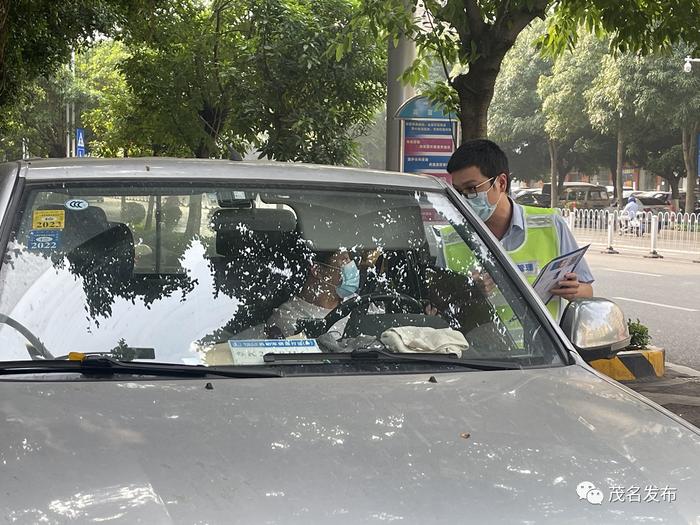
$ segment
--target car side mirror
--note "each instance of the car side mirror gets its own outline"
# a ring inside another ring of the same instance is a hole
[[[631,340],[624,314],[619,306],[610,300],[599,298],[587,298],[583,299],[576,299],[568,304],[561,319],[560,326],[571,342],[586,362],[598,359],[608,359],[614,357],[617,352],[629,346]]]

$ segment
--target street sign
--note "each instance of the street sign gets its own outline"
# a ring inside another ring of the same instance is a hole
[[[425,173],[445,177],[447,164],[454,150],[453,133],[456,133],[455,124],[443,121],[415,121],[409,120],[404,122],[403,131],[403,140],[402,171],[414,173]]]
[[[84,157],[86,153],[84,138],[84,128],[76,128],[76,157]]]
[[[401,163],[400,170],[404,172],[429,174],[450,180],[450,176],[446,171],[448,161],[455,149],[455,143],[458,133],[457,120],[455,116],[446,114],[439,109],[432,106],[426,97],[418,96],[409,100],[397,111],[396,118],[401,119]]]
[[[394,117],[400,120],[415,120],[419,119],[426,120],[441,120],[456,121],[456,115],[452,114],[446,114],[440,109],[433,106],[426,96],[418,95],[405,102],[398,110]]]

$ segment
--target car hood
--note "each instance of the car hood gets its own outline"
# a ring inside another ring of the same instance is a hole
[[[0,382],[0,458],[4,480],[0,503],[4,515],[17,523],[118,521],[150,523],[292,523],[349,522],[456,523],[469,518],[480,523],[627,523],[633,521],[697,523],[700,518],[700,438],[694,430],[647,401],[579,365],[548,369],[438,374],[392,375],[210,380],[212,389],[202,380]],[[587,481],[604,493],[601,505],[579,498],[577,487]]]

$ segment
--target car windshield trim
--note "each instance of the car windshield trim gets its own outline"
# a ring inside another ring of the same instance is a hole
[[[245,367],[224,367],[163,363],[125,362],[106,357],[90,357],[80,360],[40,360],[10,361],[2,362],[0,366],[0,376],[7,375],[49,373],[74,372],[92,376],[96,375],[100,376],[123,375],[127,374],[181,377],[200,377],[217,376],[233,378],[255,378],[280,377],[284,375],[282,371]]]
[[[462,360],[455,354],[433,353],[398,353],[377,349],[370,350],[357,350],[347,353],[269,353],[264,356],[266,364],[276,363],[287,364],[291,362],[324,362],[326,365],[328,361],[344,362],[351,361],[378,361],[395,363],[406,362],[455,366],[484,371],[507,370],[519,370],[523,368],[519,365],[515,365],[511,362],[496,362],[489,360],[482,361]]]

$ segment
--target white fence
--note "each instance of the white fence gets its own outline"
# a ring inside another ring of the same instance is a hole
[[[567,221],[579,244],[587,244],[602,245],[608,252],[641,252],[653,256],[666,255],[700,261],[700,214],[659,212],[661,213],[639,212],[632,218],[624,212],[601,210],[576,209],[574,210],[560,210]]]

